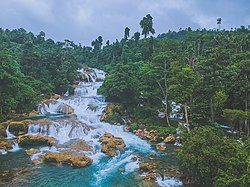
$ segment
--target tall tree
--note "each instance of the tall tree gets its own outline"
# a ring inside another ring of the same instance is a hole
[[[128,40],[130,29],[127,27],[126,26],[124,33],[124,39],[127,40]]]
[[[217,19],[217,24],[219,25],[219,29],[217,30],[220,30],[220,27],[222,19],[220,18]]]
[[[150,33],[154,34],[155,32],[154,28],[153,27],[153,19],[151,15],[149,14],[148,14],[140,21],[140,25],[142,29],[142,35],[144,35],[145,39],[149,33]]]

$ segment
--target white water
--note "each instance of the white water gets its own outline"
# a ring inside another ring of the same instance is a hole
[[[109,176],[116,172],[118,168],[125,165],[125,173],[133,172],[134,170],[138,169],[138,162],[132,161],[131,158],[137,153],[150,153],[155,152],[147,141],[141,139],[132,133],[123,131],[123,126],[117,126],[102,122],[99,119],[104,109],[107,105],[101,96],[97,95],[97,90],[104,82],[96,82],[95,79],[102,80],[105,78],[105,74],[102,70],[93,69],[95,73],[85,73],[82,69],[77,72],[83,73],[89,82],[80,82],[78,86],[75,89],[74,96],[59,99],[54,103],[39,108],[43,112],[55,113],[59,103],[64,103],[70,106],[74,109],[74,112],[77,116],[77,120],[72,121],[68,119],[56,120],[53,121],[49,124],[34,124],[29,126],[28,133],[31,134],[42,134],[47,136],[51,136],[58,140],[60,144],[62,144],[72,139],[82,139],[86,142],[93,148],[94,152],[84,152],[85,154],[93,159],[93,165],[98,164],[99,171],[94,175],[96,178],[96,186],[100,185],[102,180],[107,176]],[[107,156],[101,152],[101,145],[98,138],[106,132],[110,132],[115,136],[121,137],[124,141],[126,145],[125,151],[112,158],[107,162],[100,162],[101,159]],[[31,156],[34,160],[46,151],[61,151],[57,148],[44,148],[41,152]]]
[[[16,152],[20,150],[22,148],[19,147],[17,142],[13,142],[15,143],[11,146],[14,147],[10,150],[7,151],[9,152]]]
[[[6,131],[6,137],[7,135],[6,139],[12,139],[16,138],[16,136],[9,132],[9,126],[8,124]]]

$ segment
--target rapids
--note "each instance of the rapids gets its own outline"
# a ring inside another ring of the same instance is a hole
[[[51,119],[49,124],[34,123],[29,125],[28,134],[41,134],[53,137],[59,142],[59,146],[47,147],[40,147],[40,152],[31,156],[30,159],[33,160],[38,158],[46,152],[58,152],[71,149],[65,145],[80,139],[81,139],[91,146],[92,151],[81,151],[85,154],[93,159],[92,165],[85,168],[75,169],[65,166],[41,165],[38,167],[33,167],[31,172],[18,177],[17,181],[13,180],[9,183],[4,183],[5,186],[13,186],[17,185],[24,186],[139,186],[139,179],[136,180],[136,171],[139,167],[139,162],[130,159],[139,154],[142,158],[149,154],[156,152],[150,144],[146,141],[141,139],[132,133],[123,131],[123,126],[117,126],[102,122],[99,119],[107,104],[102,96],[97,94],[97,90],[103,83],[105,76],[105,72],[92,68],[87,72],[83,70],[78,71],[86,81],[80,82],[76,88],[73,95],[66,94],[55,102],[47,104],[43,104],[38,110],[41,115],[48,114],[55,114],[57,109],[60,104],[64,104],[68,105],[74,109],[73,117],[53,119]],[[98,138],[106,132],[110,132],[115,136],[121,137],[127,146],[113,158],[109,157],[101,152],[101,145]],[[30,163],[21,156],[24,150],[20,150],[16,144],[13,150],[19,150],[17,153],[10,153],[0,156],[5,158],[9,157],[15,160],[15,154],[20,159],[18,165],[24,165]],[[182,182],[173,178],[167,178],[164,180],[157,179],[159,186],[181,186]],[[126,172],[120,173],[117,169],[124,168]],[[15,138],[14,136],[8,133],[8,138]],[[0,166],[0,170],[5,167]]]

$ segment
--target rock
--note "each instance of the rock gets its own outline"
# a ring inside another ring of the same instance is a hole
[[[147,174],[144,178],[146,180],[156,180],[156,174],[152,173]]]
[[[41,159],[34,159],[36,160],[32,160],[32,164],[37,165],[41,164],[42,162],[43,164],[43,160]]]
[[[142,162],[140,163],[139,164],[139,170],[145,172],[152,172],[152,170],[155,170],[153,169],[157,167],[157,165],[158,164],[154,163],[151,164],[146,162]]]
[[[122,138],[118,137],[114,137],[111,133],[105,132],[104,135],[99,138],[100,143],[101,141],[102,147],[101,151],[106,154],[110,156],[115,156],[116,154],[116,150],[119,149],[124,148],[126,146]]]
[[[164,139],[165,144],[166,143],[172,143],[176,141],[176,138],[172,135],[170,135],[168,136]]]
[[[72,164],[73,167],[78,167],[76,168],[83,167],[84,167],[91,164],[93,161],[92,159],[86,156],[77,156],[70,159],[70,160]]]
[[[127,132],[131,131],[130,130],[130,127],[127,125],[124,126],[124,131]]]
[[[13,148],[10,142],[4,141],[0,141],[0,149],[3,150],[9,150]]]
[[[39,146],[44,145],[51,146],[56,144],[56,142],[54,138],[50,137],[46,137],[42,135],[21,135],[23,136],[19,136],[17,140],[18,144],[22,147],[33,146]]]
[[[66,104],[62,103],[64,104],[59,105],[56,111],[59,113],[66,114],[70,114],[74,113],[74,109],[70,106]]]
[[[118,171],[122,173],[126,171],[125,170],[124,168],[118,168]]]
[[[159,151],[165,151],[166,147],[166,145],[161,143],[160,143],[156,145],[156,149]]]
[[[71,164],[71,155],[68,153],[46,153],[44,157],[44,161],[46,162],[50,162],[60,164]]]
[[[84,155],[73,156],[72,154],[66,152],[64,153],[46,153],[44,157],[44,161],[46,162],[59,164],[70,165],[73,167],[79,168],[80,167],[84,167],[91,164],[93,161],[92,159]]]
[[[60,98],[61,96],[57,94],[55,94],[51,96],[50,99],[52,100],[56,100]]]
[[[41,152],[39,150],[32,148],[28,150],[25,150],[26,154],[30,156],[39,152]]]
[[[14,121],[9,123],[9,131],[16,136],[26,134],[28,131],[28,126],[30,122],[30,120],[26,120],[22,121]]]

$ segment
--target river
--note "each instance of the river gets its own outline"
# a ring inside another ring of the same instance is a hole
[[[102,85],[105,74],[103,71],[93,68],[86,82],[80,82],[76,88],[74,95],[67,95],[58,99],[57,102],[46,105],[40,113],[50,112],[52,114],[56,113],[56,109],[60,103],[66,104],[70,106],[74,109],[74,115],[77,117],[72,121],[69,117],[55,119],[51,119],[49,124],[30,123],[28,133],[31,134],[41,134],[53,137],[58,141],[58,145],[50,147],[36,147],[41,151],[30,157],[25,154],[25,149],[16,149],[0,156],[0,171],[11,170],[15,172],[15,177],[0,181],[0,186],[23,186],[27,187],[50,186],[63,186],[90,187],[94,186],[113,187],[125,187],[144,186],[142,174],[138,172],[139,166],[139,161],[133,161],[131,158],[139,155],[143,159],[154,152],[159,157],[164,157],[166,153],[157,152],[153,146],[146,141],[141,139],[132,133],[124,131],[122,125],[118,126],[99,121],[100,116],[107,105],[102,96],[97,94],[98,88]],[[91,146],[92,151],[82,151],[82,153],[93,159],[93,163],[87,167],[78,169],[74,169],[69,166],[62,166],[46,164],[36,165],[32,165],[31,160],[37,158],[46,152],[59,152],[64,150],[73,149],[68,146],[80,140],[84,140],[87,144]],[[115,136],[121,137],[127,146],[117,153],[116,157],[110,157],[101,152],[101,144],[98,139],[106,132],[110,132]],[[182,186],[182,182],[172,177],[167,177],[163,178],[159,177],[156,181],[156,186],[170,186],[168,187]],[[171,165],[174,160],[164,160],[166,165]],[[119,172],[118,168],[124,168],[124,172]],[[86,72],[81,70],[83,74]]]

